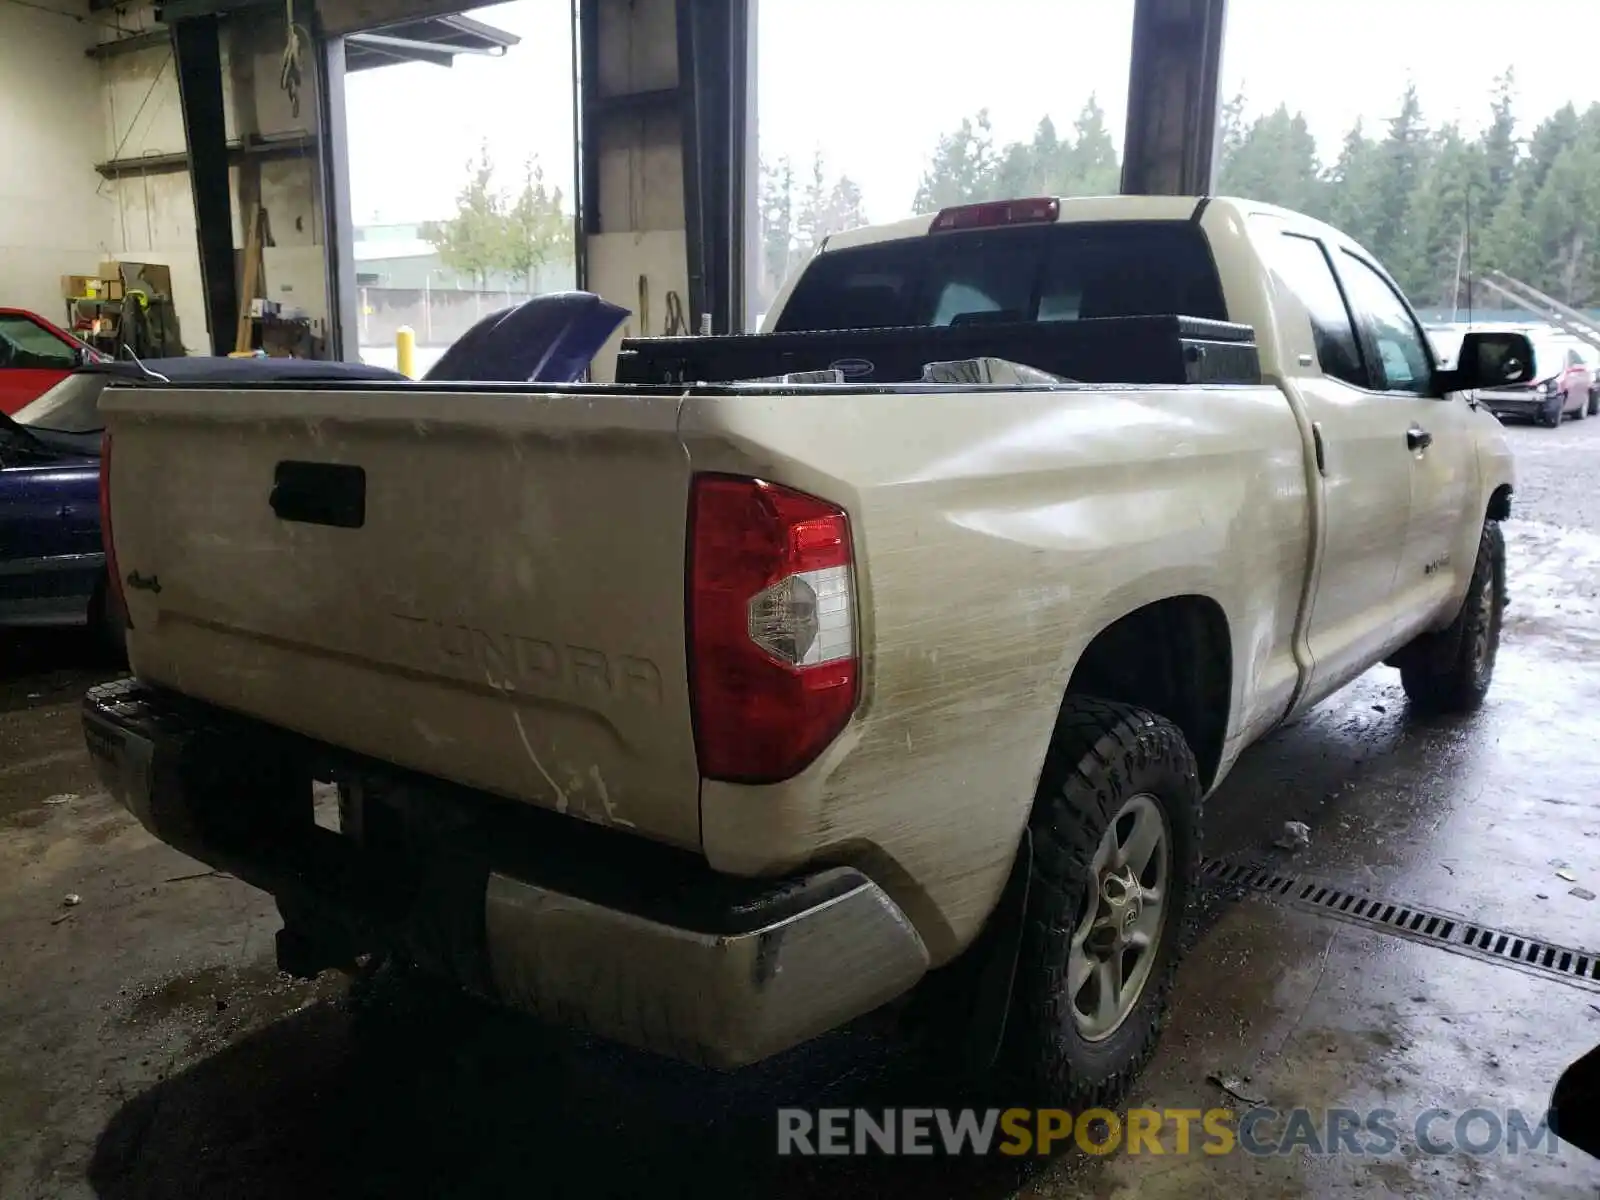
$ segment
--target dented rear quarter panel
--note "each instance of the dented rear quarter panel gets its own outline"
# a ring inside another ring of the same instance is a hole
[[[849,731],[802,776],[775,787],[704,783],[701,810],[703,848],[712,866],[738,873],[776,871],[817,859],[849,862],[869,872],[909,914],[937,962],[951,958],[977,933],[1005,882],[1035,791],[1053,724],[1075,664],[1089,642],[1116,619],[1153,601],[1191,594],[1215,599],[1228,618],[1234,664],[1224,768],[1243,742],[1283,716],[1299,677],[1291,649],[1309,553],[1308,483],[1301,429],[1283,391],[1262,388],[1095,388],[867,393],[821,388],[802,395],[688,396],[679,427],[694,469],[750,473],[817,494],[848,509],[855,544],[865,679],[862,704]]]

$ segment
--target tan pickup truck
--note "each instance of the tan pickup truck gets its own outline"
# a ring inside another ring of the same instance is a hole
[[[785,290],[760,335],[629,342],[612,385],[346,384],[109,389],[104,491],[109,560],[125,596],[133,677],[86,697],[86,739],[109,788],[157,837],[278,897],[280,964],[302,975],[386,953],[526,1012],[715,1067],[751,1063],[893,1002],[951,1018],[972,1061],[1039,1099],[1072,1106],[1115,1096],[1150,1053],[1163,1019],[1200,856],[1201,803],[1249,743],[1382,661],[1398,667],[1414,704],[1464,711],[1488,689],[1500,627],[1512,461],[1498,423],[1462,393],[1528,379],[1530,348],[1519,334],[1470,334],[1448,373],[1386,272],[1357,244],[1300,215],[1235,200],[1109,198],[980,205],[834,237]],[[314,780],[339,785],[338,828],[314,811]]]

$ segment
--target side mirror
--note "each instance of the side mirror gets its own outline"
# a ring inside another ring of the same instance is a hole
[[[1484,331],[1466,333],[1453,370],[1437,372],[1435,391],[1440,397],[1456,392],[1515,386],[1532,381],[1535,371],[1533,347],[1527,335],[1513,332]]]

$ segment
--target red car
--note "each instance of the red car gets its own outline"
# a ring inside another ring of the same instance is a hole
[[[107,361],[106,357],[43,317],[27,310],[0,307],[0,413],[10,415],[37,398],[79,366],[91,363]]]

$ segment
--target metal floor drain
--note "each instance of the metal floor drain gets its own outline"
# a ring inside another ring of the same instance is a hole
[[[1202,879],[1209,884],[1245,889],[1311,912],[1357,923],[1469,956],[1514,967],[1600,991],[1600,953],[1570,948],[1413,904],[1402,904],[1368,896],[1318,880],[1283,874],[1264,867],[1207,859],[1202,866]]]

